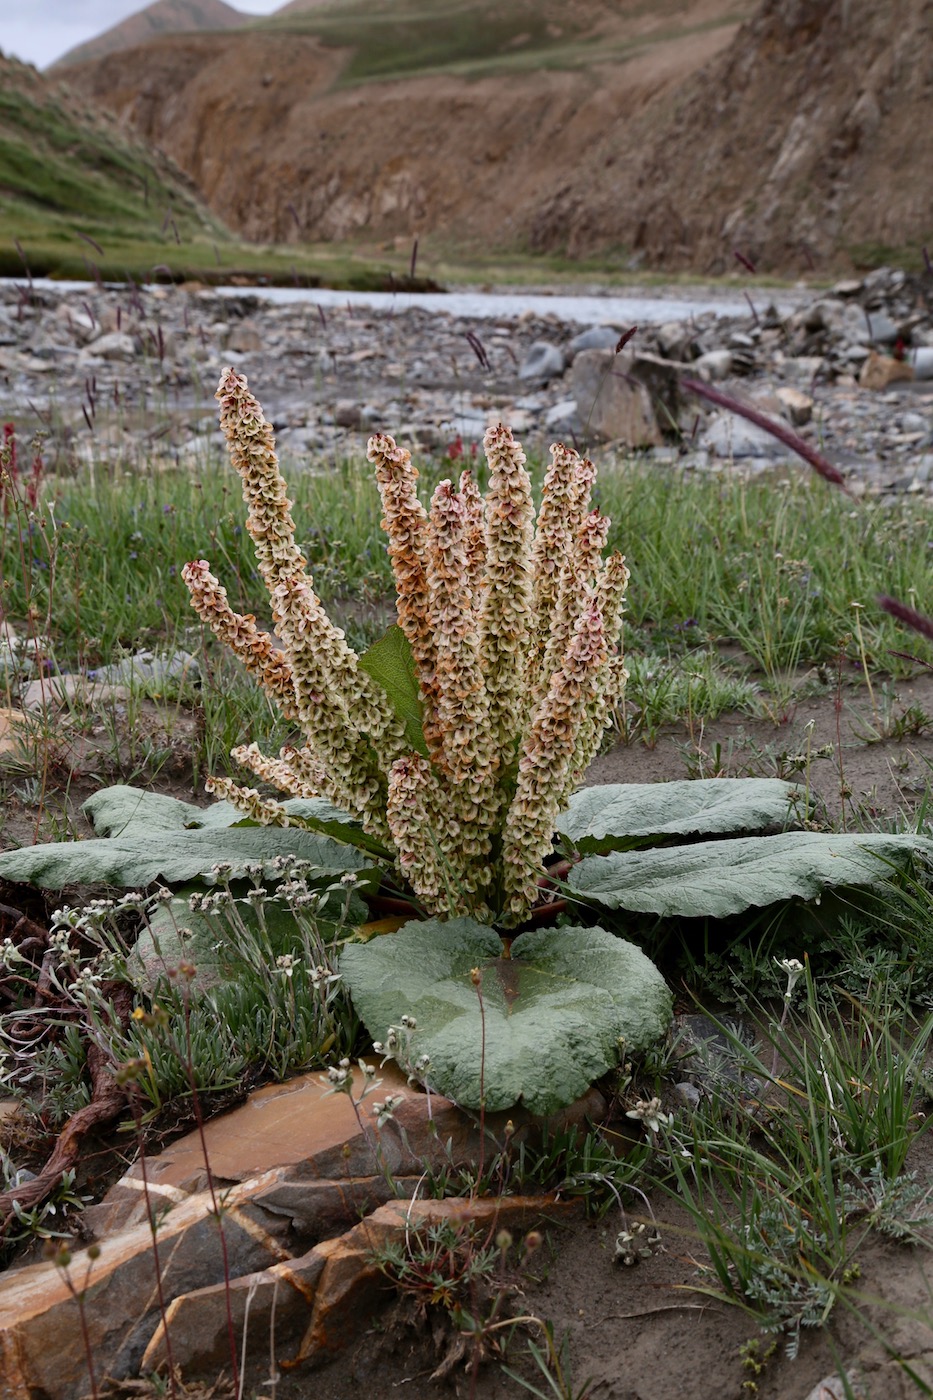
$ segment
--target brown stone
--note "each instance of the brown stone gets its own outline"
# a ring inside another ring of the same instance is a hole
[[[167,1333],[170,1339],[172,1362],[186,1374],[230,1366],[230,1345],[228,1323],[228,1300],[238,1354],[242,1351],[244,1335],[257,1341],[259,1350],[267,1350],[270,1333],[274,1330],[276,1353],[297,1348],[306,1330],[313,1305],[316,1287],[325,1267],[326,1257],[317,1247],[301,1257],[231,1281],[229,1287],[223,1282],[179,1296],[167,1306],[165,1321],[160,1320],[141,1360],[141,1372],[150,1373],[168,1365]]]
[[[428,1168],[468,1165],[480,1159],[482,1140],[478,1123],[448,1100],[417,1091],[392,1063],[378,1072],[379,1086],[360,1106],[364,1135],[348,1096],[331,1092],[324,1076],[313,1072],[282,1085],[270,1085],[251,1094],[244,1105],[205,1124],[207,1151],[215,1181],[240,1182],[280,1167],[276,1182],[315,1183],[324,1190],[317,1205],[305,1194],[303,1209],[319,1220],[336,1191],[355,1183],[374,1183],[376,1177],[417,1178]],[[151,1191],[166,1203],[181,1200],[206,1186],[203,1149],[197,1130],[176,1141],[146,1165]],[[103,1202],[85,1213],[85,1220],[98,1236],[145,1221],[145,1207],[141,1195],[141,1172],[138,1162],[108,1193]],[[512,1121],[514,1142],[540,1132],[542,1124],[521,1107],[506,1113],[488,1115],[484,1128],[486,1157],[504,1141],[506,1122]],[[604,1118],[607,1104],[598,1090],[591,1088],[581,1099],[548,1120],[554,1132]],[[391,1095],[402,1096],[392,1121],[377,1129],[371,1106]],[[276,1184],[268,1206],[276,1211],[285,1198]],[[380,1189],[376,1184],[359,1188],[371,1193]]]
[[[86,1357],[77,1306],[61,1269],[51,1262],[41,1262],[16,1271],[0,1281],[0,1395],[5,1400],[77,1400],[89,1390]],[[104,1242],[99,1259],[91,1263],[85,1250],[75,1252],[68,1272],[75,1289],[84,1289],[85,1315],[97,1372],[118,1378],[138,1373],[139,1364],[159,1317],[151,1230],[146,1223]],[[173,1207],[158,1225],[158,1241],[164,1297],[168,1300],[223,1279],[223,1259],[210,1195],[205,1191]],[[225,1195],[223,1221],[231,1277],[250,1274],[289,1257],[277,1236],[285,1231],[284,1222],[252,1205],[249,1198],[270,1181],[263,1179],[233,1188]]]
[[[500,1197],[491,1199],[426,1201],[394,1201],[384,1206],[343,1236],[316,1247],[326,1262],[315,1292],[313,1315],[293,1364],[315,1358],[325,1359],[340,1348],[358,1331],[359,1319],[371,1310],[386,1286],[373,1254],[393,1239],[444,1221],[465,1225],[474,1223],[491,1232],[501,1228],[528,1229],[544,1219],[565,1218],[581,1213],[581,1201],[558,1201],[553,1197]]]
[[[222,1190],[231,1303],[237,1328],[270,1326],[275,1305],[276,1336],[306,1355],[334,1348],[358,1324],[359,1308],[372,1306],[383,1284],[371,1252],[408,1225],[449,1218],[515,1225],[576,1206],[516,1198],[473,1202],[386,1200],[392,1191],[413,1194],[426,1171],[469,1165],[504,1143],[509,1118],[513,1143],[540,1132],[543,1125],[522,1110],[490,1116],[482,1126],[445,1099],[417,1092],[391,1065],[372,1099],[401,1094],[395,1120],[377,1130],[369,1097],[361,1105],[365,1133],[347,1096],[329,1093],[319,1074],[258,1091],[240,1108],[205,1125],[215,1189]],[[159,1220],[157,1237],[163,1289],[176,1363],[209,1368],[228,1354],[224,1264],[205,1176],[200,1136],[195,1132],[147,1163],[148,1190]],[[98,1206],[85,1213],[85,1221],[101,1238],[101,1256],[91,1264],[83,1250],[74,1254],[69,1277],[84,1292],[88,1327],[98,1373],[123,1378],[165,1358],[165,1349],[141,1170],[138,1163]],[[89,1387],[77,1305],[64,1277],[52,1262],[28,1266],[0,1281],[0,1397],[4,1400],[74,1400]],[[596,1089],[549,1121],[553,1132],[606,1114],[605,1100]],[[293,1260],[291,1251],[357,1220],[366,1209],[374,1212],[344,1236],[327,1239]]]
[[[22,725],[28,722],[28,716],[21,711],[13,708],[1,708],[0,713],[0,755],[14,753],[20,750],[22,743]]]
[[[858,380],[860,387],[876,391],[884,390],[892,383],[900,381],[910,381],[914,379],[914,369],[910,364],[872,351],[862,365]]]
[[[811,421],[813,410],[813,400],[810,396],[791,386],[781,386],[776,389],[775,395],[779,402],[782,411],[794,426],[802,426]]]

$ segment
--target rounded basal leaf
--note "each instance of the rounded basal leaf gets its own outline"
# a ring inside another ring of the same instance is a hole
[[[548,1114],[573,1101],[618,1061],[622,1039],[627,1050],[647,1046],[665,1034],[671,1015],[671,996],[659,972],[637,947],[598,928],[573,927],[530,931],[513,941],[510,960],[502,958],[502,942],[495,932],[468,918],[410,923],[396,933],[363,945],[348,945],[339,966],[351,992],[356,1009],[373,1039],[385,1042],[389,1025],[399,1026],[402,1015],[414,1016],[417,1024],[411,1047],[412,1060],[429,1055],[429,1086],[465,1107],[504,1110],[521,1103],[536,1114]],[[480,989],[472,981],[473,968],[480,968]]]
[[[257,825],[225,800],[202,808],[168,796],[153,793],[127,785],[113,785],[92,795],[80,809],[91,821],[98,836],[133,837],[138,834],[151,835],[157,831],[208,830]],[[386,855],[384,847],[362,830],[360,821],[322,798],[291,798],[280,803],[289,815],[299,818],[307,828],[377,855]]]
[[[808,815],[805,789],[776,779],[738,779],[716,778],[640,784],[614,784],[581,789],[571,797],[567,809],[558,817],[557,828],[581,853],[604,853],[628,847],[636,837],[639,845],[673,836],[707,836],[779,832],[798,824],[797,817]]]
[[[143,887],[159,880],[172,885],[207,876],[216,863],[228,864],[235,879],[247,865],[262,864],[270,876],[277,875],[270,864],[276,856],[291,854],[318,867],[317,884],[353,870],[373,889],[378,885],[378,874],[360,850],[312,830],[227,824],[228,815],[239,821],[238,813],[226,803],[214,805],[226,810],[214,816],[214,808],[202,809],[176,799],[125,786],[115,786],[92,796],[83,806],[103,838],[32,846],[0,855],[0,877],[55,889],[71,884],[102,884],[121,887]]]
[[[826,888],[882,885],[915,854],[933,854],[933,841],[914,835],[840,835],[791,831],[780,835],[704,842],[688,846],[588,857],[572,868],[568,880],[571,890],[606,907],[665,916],[723,918],[746,910],[794,898],[811,900]]]

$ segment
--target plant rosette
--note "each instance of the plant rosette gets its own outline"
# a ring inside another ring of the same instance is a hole
[[[217,777],[207,787],[224,800],[205,810],[129,788],[106,789],[85,805],[98,839],[36,847],[0,856],[0,877],[57,887],[74,883],[197,885],[217,878],[281,879],[283,857],[301,859],[324,891],[347,874],[372,907],[379,888],[421,917],[389,935],[347,945],[339,969],[370,1036],[382,1043],[406,1017],[404,1049],[412,1074],[464,1105],[506,1108],[520,1101],[545,1113],[568,1102],[618,1061],[621,1047],[638,1048],[665,1034],[672,1002],[659,973],[633,944],[596,925],[592,909],[715,920],[784,901],[817,899],[826,887],[880,887],[931,841],[915,836],[840,836],[798,829],[807,798],[779,780],[745,779],[579,788],[626,686],[620,637],[629,572],[620,553],[604,554],[610,523],[592,504],[595,466],[561,443],[552,446],[537,512],[522,449],[501,423],[485,433],[489,485],[484,499],[469,472],[436,486],[428,510],[419,498],[411,455],[384,434],[369,443],[396,585],[398,624],[361,656],[326,615],[299,547],[271,428],[243,376],[227,369],[218,388],[221,423],[243,490],[260,579],[268,592],[275,638],[233,607],[204,559],[182,570],[196,612],[249,671],[300,737],[272,756],[250,743],[232,750],[234,761],[288,800]],[[581,921],[571,927],[528,929],[573,904]]]

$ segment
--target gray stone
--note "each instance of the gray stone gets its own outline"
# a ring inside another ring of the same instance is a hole
[[[631,373],[631,359],[623,355],[616,356],[612,350],[586,350],[577,355],[572,368],[572,382],[579,414],[594,437],[606,441],[617,441],[630,448],[639,448],[660,445],[662,439],[647,387]]]
[[[688,1109],[694,1110],[699,1106],[701,1099],[701,1094],[698,1088],[689,1081],[682,1081],[674,1086],[673,1091],[674,1096]]]
[[[898,338],[898,326],[882,311],[874,311],[867,314],[868,332],[869,338],[877,344],[887,345],[895,343]]]
[[[843,322],[845,307],[841,300],[833,298],[823,298],[810,305],[792,319],[801,323],[806,330],[812,333],[823,331],[831,332],[840,328]]]
[[[657,344],[661,353],[667,358],[682,361],[691,359],[694,353],[694,331],[682,322],[667,322],[659,326],[656,331]]]
[[[577,407],[576,399],[569,398],[561,400],[550,408],[545,415],[544,421],[546,429],[560,433],[569,434],[581,432],[583,425]]]
[[[196,680],[199,674],[199,666],[196,656],[179,651],[162,658],[149,651],[142,651],[119,662],[89,671],[88,678],[96,683],[123,684],[163,683],[167,681]]]
[[[518,372],[520,380],[544,384],[564,373],[566,363],[563,349],[549,342],[537,341],[530,348]]]
[[[137,353],[137,345],[133,336],[121,331],[115,331],[103,335],[88,344],[85,353],[104,360],[133,360]]]
[[[772,461],[790,456],[788,448],[764,429],[749,421],[731,413],[721,412],[712,417],[701,439],[701,444],[717,457],[734,460],[760,458]]]
[[[593,326],[574,337],[570,342],[568,348],[568,355],[571,362],[580,351],[595,349],[610,349],[614,350],[620,337],[620,333],[617,329],[610,326]]]

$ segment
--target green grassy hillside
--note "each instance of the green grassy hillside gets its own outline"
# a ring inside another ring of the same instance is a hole
[[[575,67],[635,53],[641,47],[676,33],[686,34],[710,27],[710,23],[683,24],[690,0],[614,0],[490,0],[334,0],[305,9],[300,1],[253,26],[266,30],[312,33],[327,45],[353,50],[341,77],[342,85],[439,73],[473,76],[550,67]],[[716,25],[730,24],[748,14],[749,5],[738,0],[728,13],[711,22]]]
[[[0,56],[0,276],[45,276],[115,280],[226,280],[237,275],[279,282],[324,283],[342,286],[383,286],[392,274],[335,250],[275,249],[241,243],[209,212],[186,177],[164,155],[127,136],[112,118],[20,62]]]

